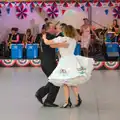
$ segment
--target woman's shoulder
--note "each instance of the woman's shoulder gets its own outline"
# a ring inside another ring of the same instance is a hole
[[[64,36],[64,40],[69,42],[70,41],[74,42],[75,41],[76,42],[75,38],[65,37]]]

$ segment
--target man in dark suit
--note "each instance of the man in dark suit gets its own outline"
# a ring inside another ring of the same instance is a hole
[[[36,96],[39,101],[40,102],[46,107],[58,107],[58,105],[54,104],[54,102],[58,93],[59,89],[59,87],[55,86],[51,83],[48,82],[45,86],[41,87],[36,93]],[[41,62],[41,66],[43,71],[46,75],[48,78],[50,75],[56,67],[57,63],[56,65],[56,61],[55,48],[51,48],[50,46],[44,44],[44,42],[42,42],[42,48],[43,50]],[[51,40],[55,38],[57,36],[53,35],[55,34],[55,27],[50,21],[48,24],[47,22],[45,29],[46,27],[46,36],[48,40]],[[59,43],[61,44],[57,44],[57,46],[66,47],[67,44],[65,43]],[[43,103],[42,98],[44,98],[46,96],[47,94],[47,97],[45,101]]]

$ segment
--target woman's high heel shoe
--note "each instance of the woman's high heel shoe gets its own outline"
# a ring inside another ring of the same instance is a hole
[[[66,108],[70,107],[71,109],[72,105],[70,98],[68,99],[68,103],[66,103],[60,108]]]
[[[75,107],[79,107],[81,105],[82,101],[78,93],[78,101],[76,105],[75,106]]]

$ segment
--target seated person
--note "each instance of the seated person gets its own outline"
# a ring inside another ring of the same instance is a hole
[[[118,33],[119,31],[119,27],[117,19],[114,19],[113,22],[112,28],[112,32]]]
[[[33,44],[34,42],[34,37],[32,36],[31,29],[27,29],[26,33],[23,38],[23,43],[26,44]]]
[[[11,30],[11,34],[9,34],[8,41],[8,46],[10,46],[12,44],[18,44],[19,42],[20,37],[19,36],[18,32],[18,28],[12,28]]]

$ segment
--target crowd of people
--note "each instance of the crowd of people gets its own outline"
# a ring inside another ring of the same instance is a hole
[[[93,26],[91,25],[89,20],[86,18],[85,18],[83,19],[84,23],[80,28],[81,29],[76,29],[76,36],[77,44],[76,48],[78,46],[82,52],[83,55],[87,57],[92,54],[93,55],[94,53],[94,55],[99,52],[103,53],[106,52],[106,51],[103,52],[103,46],[100,44],[104,42],[105,37],[110,34],[110,41],[115,41],[115,38],[117,38],[117,41],[120,41],[119,38],[119,27],[117,19],[113,20],[113,24],[106,29],[105,31],[101,29],[94,29],[93,31]],[[41,49],[42,34],[46,33],[45,32],[45,27],[49,20],[50,19],[46,18],[44,19],[45,23],[42,27],[41,32],[36,34],[36,28],[30,29],[29,27],[24,34],[20,34],[18,28],[12,28],[11,30],[11,34],[8,35],[7,44],[6,44],[8,49],[6,49],[10,52],[11,51],[10,46],[13,44],[23,44],[24,46],[23,48],[24,50],[27,44],[31,44],[38,43]],[[55,36],[59,36],[59,32],[61,36],[62,35],[63,35],[61,31],[62,26],[63,26],[67,25],[65,23],[59,24],[59,22],[54,26],[55,28],[52,32]],[[57,49],[56,50],[59,57],[59,53]],[[39,57],[41,53],[39,52],[38,58]],[[101,39],[100,35],[101,33],[102,37]],[[0,47],[1,51],[2,51],[2,46],[1,49]],[[10,53],[9,52],[9,57],[10,57]],[[78,51],[79,53],[80,55],[80,51]],[[37,31],[39,31],[38,29]],[[5,48],[4,46],[3,48]],[[4,49],[3,51],[5,51]],[[24,56],[23,58],[25,58]],[[105,34],[106,32],[106,35]]]

